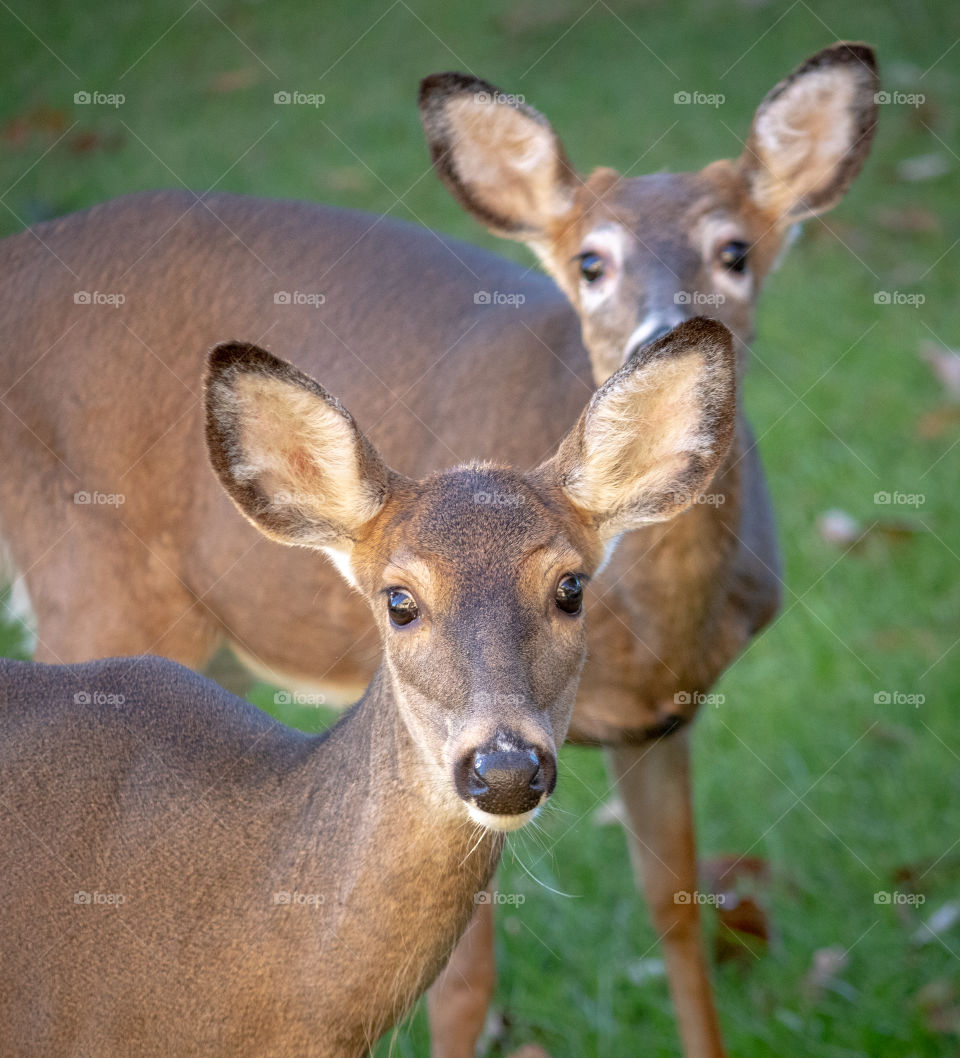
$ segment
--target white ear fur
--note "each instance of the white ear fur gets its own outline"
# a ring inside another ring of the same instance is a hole
[[[462,74],[439,74],[426,78],[421,85],[420,101],[421,115],[435,167],[445,184],[462,205],[496,233],[532,242],[545,237],[552,225],[573,207],[578,181],[570,167],[561,144],[548,122],[533,108],[506,95],[485,82]]]
[[[875,125],[877,77],[873,51],[862,44],[837,44],[812,57],[770,92],[756,113],[747,148],[740,163],[748,177],[753,200],[759,208],[780,223],[788,223],[831,209],[846,191],[867,156]]]
[[[684,323],[619,369],[595,394],[574,431],[566,437],[556,458],[563,488],[570,500],[589,513],[605,541],[644,524],[666,520],[690,506],[708,484],[730,445],[736,409],[735,365],[730,334],[720,323],[699,319]]]
[[[216,474],[242,513],[266,535],[287,544],[334,550],[343,557],[335,563],[351,581],[348,556],[357,532],[382,509],[393,475],[360,433],[348,412],[324,389],[289,364],[258,348],[229,342],[210,353],[206,392],[208,448]]]

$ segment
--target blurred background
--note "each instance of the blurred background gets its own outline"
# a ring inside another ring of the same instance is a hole
[[[960,521],[960,366],[956,279],[960,255],[960,6],[947,2],[575,0],[405,0],[339,5],[286,0],[155,0],[151,5],[105,0],[93,5],[0,1],[0,234],[134,190],[180,186],[307,199],[366,209],[438,228],[529,263],[525,249],[490,237],[458,208],[431,173],[415,106],[418,79],[440,69],[468,70],[526,99],[549,117],[580,171],[607,164],[632,174],[694,167],[739,153],[754,110],[768,89],[810,54],[839,38],[864,39],[878,48],[883,85],[877,139],[863,172],[837,211],[809,223],[761,299],[746,401],[767,467],[786,559],[784,613],[722,680],[696,728],[696,788],[705,891],[731,861],[740,860],[727,910],[706,909],[721,1016],[730,1052],[739,1056],[956,1056],[960,1031]],[[507,849],[500,884],[524,900],[501,908],[497,939],[500,982],[486,1040],[491,1056],[537,1041],[556,1058],[676,1055],[679,1050],[656,940],[634,886],[601,755],[585,748],[565,750],[556,806]],[[377,1052],[413,1057],[427,1054],[425,1018],[420,1010]],[[273,689],[259,686],[252,698],[290,722],[313,729],[330,721],[324,710],[277,705]],[[0,629],[0,650],[22,657],[29,648],[22,629],[8,616]],[[277,93],[313,95],[312,103],[277,103]],[[685,93],[713,103],[676,102]]]

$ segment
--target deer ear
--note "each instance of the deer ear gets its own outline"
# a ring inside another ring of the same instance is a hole
[[[770,91],[756,112],[746,149],[739,162],[755,205],[776,224],[789,224],[826,211],[838,203],[860,170],[870,148],[876,124],[876,95],[879,84],[874,51],[865,44],[840,42],[814,55]]]
[[[478,78],[458,73],[442,73],[429,76],[421,82],[419,97],[420,113],[434,167],[446,186],[463,207],[496,234],[536,243],[548,237],[552,227],[572,209],[580,182],[566,158],[565,150],[546,119],[531,107]]]
[[[360,432],[350,414],[322,387],[291,364],[247,343],[230,342],[217,345],[208,356],[205,392],[207,446],[212,465],[220,481],[241,512],[266,535],[282,543],[336,551],[335,558],[348,554],[360,530],[379,513],[397,477]]]
[[[736,376],[731,334],[722,324],[699,317],[686,322],[635,355],[597,390],[575,427],[562,441],[551,467],[567,497],[588,516],[604,541],[649,523],[667,520],[691,505],[711,481],[731,442],[736,416]]]

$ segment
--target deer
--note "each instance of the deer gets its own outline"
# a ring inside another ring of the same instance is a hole
[[[870,46],[839,41],[806,60],[763,98],[739,156],[688,172],[627,176],[605,167],[580,176],[545,116],[473,76],[444,72],[422,82],[419,106],[435,170],[460,203],[487,229],[530,246],[547,275],[415,224],[317,204],[181,191],[137,193],[40,225],[0,242],[0,311],[8,346],[0,367],[0,445],[8,471],[0,480],[0,529],[36,623],[35,659],[49,664],[152,651],[199,670],[227,643],[248,669],[291,689],[322,689],[328,700],[352,701],[377,667],[377,639],[364,601],[302,552],[274,546],[242,520],[196,455],[203,432],[199,353],[228,333],[245,332],[284,350],[299,368],[324,380],[368,422],[371,442],[390,446],[398,470],[417,479],[467,455],[515,466],[538,466],[592,393],[645,346],[706,307],[733,334],[739,376],[746,372],[759,294],[800,221],[824,214],[843,198],[868,154],[876,120],[877,66]],[[623,805],[629,854],[662,947],[684,1053],[690,1058],[724,1055],[696,902],[677,903],[676,894],[697,887],[689,732],[703,695],[779,610],[781,571],[772,506],[753,433],[739,406],[733,440],[706,493],[677,518],[633,532],[586,589],[594,603],[588,657],[568,738],[604,749]],[[492,905],[482,905],[428,996],[433,1058],[472,1058],[493,991]]]
[[[492,876],[506,836],[531,820],[551,794],[586,652],[583,589],[624,533],[674,516],[692,502],[726,454],[734,430],[736,381],[732,340],[722,324],[695,319],[630,361],[599,389],[551,458],[527,473],[489,463],[467,463],[416,481],[390,468],[337,399],[293,365],[248,342],[222,342],[209,355],[205,401],[208,453],[222,488],[255,528],[280,543],[335,556],[371,610],[380,635],[384,659],[360,700],[327,733],[308,737],[169,659],[145,656],[57,666],[11,660],[0,664],[1,845],[7,902],[0,924],[0,1040],[7,1055],[172,1056],[194,1054],[361,1058],[438,973]]]

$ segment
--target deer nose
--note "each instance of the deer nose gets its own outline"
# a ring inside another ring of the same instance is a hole
[[[542,753],[531,747],[519,749],[505,749],[492,747],[475,750],[462,758],[457,770],[456,783],[460,796],[472,801],[479,809],[493,815],[518,815],[530,811],[540,803],[546,793],[548,797],[555,785],[556,767],[551,755]]]

